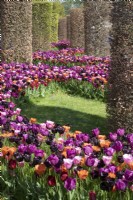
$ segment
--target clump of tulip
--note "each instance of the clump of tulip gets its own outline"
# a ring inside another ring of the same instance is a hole
[[[66,40],[62,40],[54,43],[52,43],[52,46],[58,48],[59,50],[68,48],[69,46],[70,48],[70,42]]]

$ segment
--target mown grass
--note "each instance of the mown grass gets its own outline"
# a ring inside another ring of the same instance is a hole
[[[59,90],[55,90],[54,92],[50,93],[49,92],[44,95],[44,97],[35,97],[35,95],[30,94],[28,101],[24,100],[20,103],[20,101],[19,100],[18,105],[22,110],[22,114],[28,117],[29,118],[33,117],[36,118],[39,123],[45,122],[47,120],[51,120],[62,125],[68,124],[71,125],[71,128],[74,132],[74,130],[78,130],[89,133],[93,128],[98,127],[99,127],[102,133],[105,134],[107,133],[106,118],[106,112],[105,103],[95,100],[91,100],[85,99],[81,97],[73,96],[67,94],[63,91]]]

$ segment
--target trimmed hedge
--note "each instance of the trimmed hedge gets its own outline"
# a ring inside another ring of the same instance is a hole
[[[65,12],[64,7],[60,1],[59,0],[57,1],[53,1],[53,12],[58,14],[60,18],[61,17],[64,17],[65,16]]]
[[[71,47],[75,48],[77,47],[84,48],[85,39],[84,32],[84,16],[83,9],[79,8],[73,8],[75,9],[71,9],[70,14],[70,43]]]
[[[52,13],[52,19],[51,32],[51,42],[57,42],[58,40],[58,23],[59,15],[56,13]]]
[[[33,51],[35,51],[39,49],[42,50],[46,50],[50,49],[51,39],[51,33],[52,17],[53,3],[49,2],[44,2],[38,1],[40,2],[34,2],[33,5],[33,13],[32,17],[33,25],[33,31],[32,29],[33,35]]]
[[[63,40],[67,40],[67,17],[64,17],[59,19],[58,30],[58,39],[59,41]]]

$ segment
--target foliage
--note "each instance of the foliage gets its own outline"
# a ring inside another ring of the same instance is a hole
[[[59,17],[58,14],[53,12],[52,15],[52,19],[51,32],[51,42],[57,42],[58,40],[58,21]]]
[[[64,17],[65,13],[63,4],[61,4],[60,0],[55,0],[53,3],[53,12],[57,13],[59,16],[60,17]]]
[[[53,3],[49,2],[35,2],[33,5],[33,50],[43,49],[42,50],[50,49],[51,38],[51,34],[52,14]]]

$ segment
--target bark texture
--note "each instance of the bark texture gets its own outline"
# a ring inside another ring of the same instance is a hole
[[[110,18],[111,5],[110,1],[103,1],[97,0],[93,1],[89,0],[85,0],[84,7],[85,28],[85,51],[87,55],[104,56],[109,55],[110,53],[109,32],[111,27]]]
[[[67,40],[70,41],[70,15],[67,15]]]
[[[113,2],[113,7],[111,15],[112,19],[112,24],[111,39],[112,37],[111,46],[111,65],[109,71],[109,75],[108,96],[108,101],[107,105],[108,119],[109,126],[112,130],[116,130],[118,128],[122,127],[126,129],[126,131],[128,131],[133,132],[133,2],[117,1],[118,2]]]
[[[30,1],[16,1],[18,0],[11,1],[7,1],[1,0],[0,4],[1,24],[2,44],[1,43],[2,51],[2,60],[6,61],[7,62],[15,61],[20,62],[26,62],[31,63],[32,61],[32,2]]]
[[[59,19],[58,30],[58,39],[59,41],[63,40],[67,40],[67,17],[64,17]]]
[[[70,14],[70,41],[71,47],[75,48],[77,47],[84,48],[85,39],[84,34],[84,16],[83,9],[79,8],[74,8],[76,9],[71,9]]]

